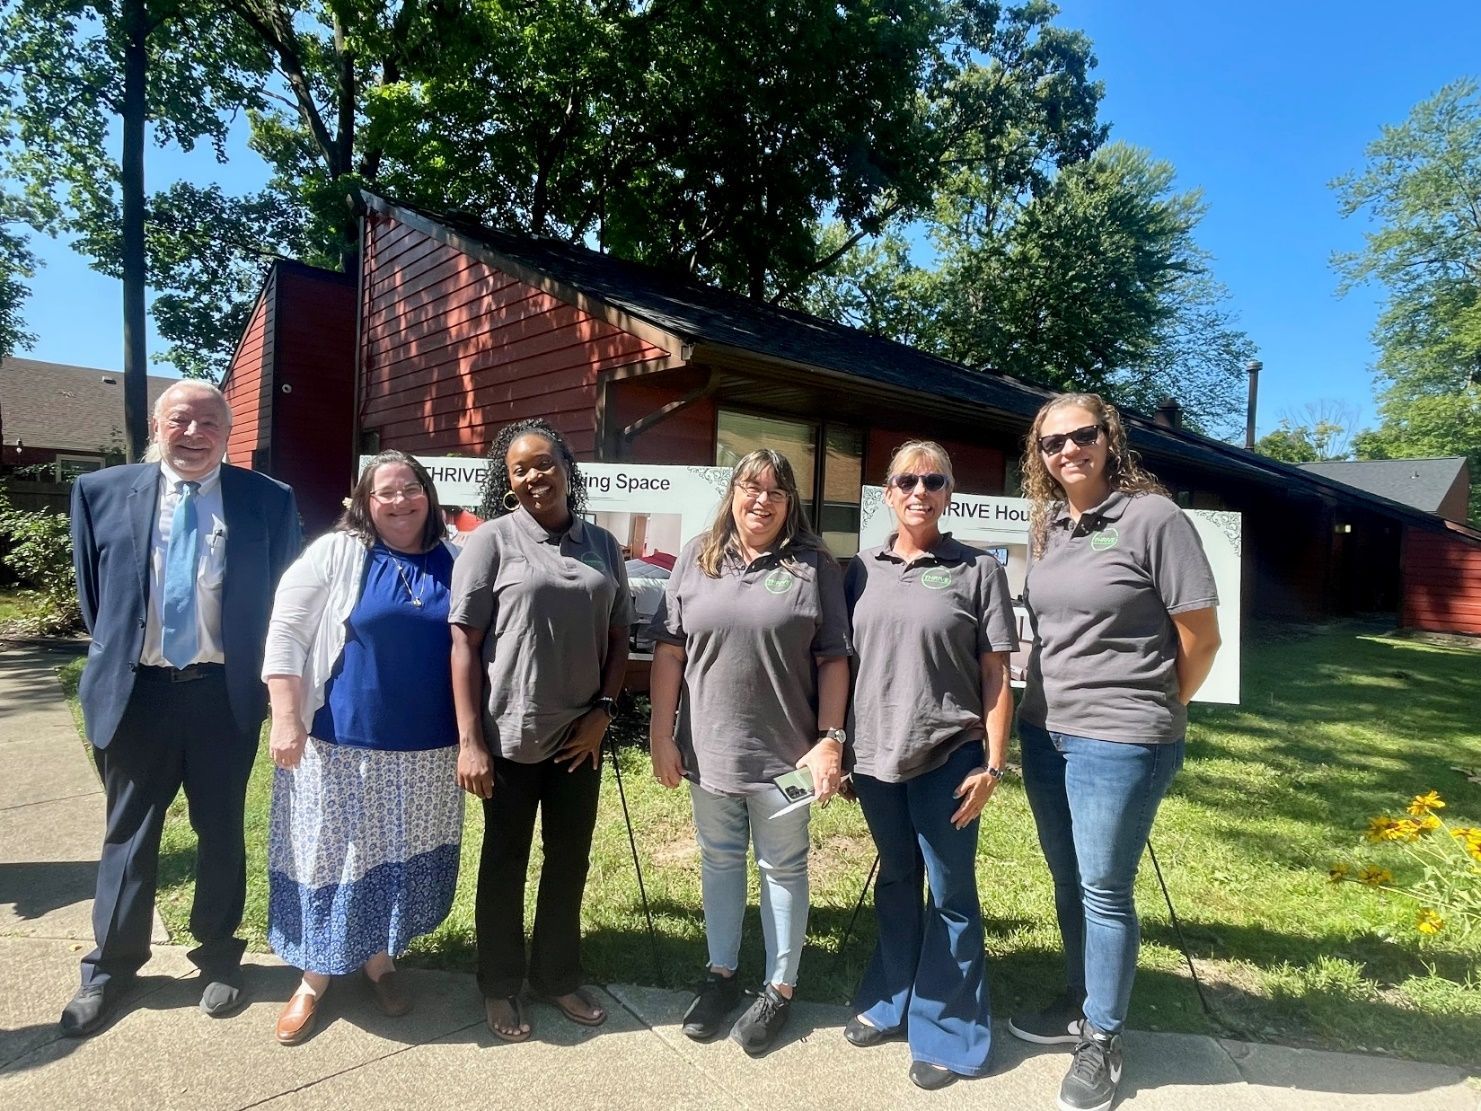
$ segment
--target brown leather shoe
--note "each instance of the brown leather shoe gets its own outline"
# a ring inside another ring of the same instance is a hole
[[[400,980],[399,973],[393,970],[383,973],[379,979],[373,979],[366,973],[365,978],[373,1000],[378,1010],[388,1017],[399,1017],[411,1012],[413,1005]]]
[[[319,997],[307,992],[298,992],[292,996],[284,1007],[277,1020],[275,1031],[276,1040],[283,1045],[296,1045],[308,1039],[314,1029]]]

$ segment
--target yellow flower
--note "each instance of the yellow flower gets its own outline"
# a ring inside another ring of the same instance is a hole
[[[1420,833],[1429,832],[1440,827],[1441,821],[1436,814],[1427,814],[1417,822]]]
[[[1390,831],[1399,824],[1397,820],[1386,815],[1379,815],[1369,819],[1368,828],[1364,835],[1366,840],[1373,842],[1377,842],[1390,839]]]
[[[1471,827],[1458,827],[1451,830],[1451,835],[1458,840],[1464,841],[1467,852],[1474,852],[1481,849],[1481,828]]]
[[[1380,836],[1382,840],[1409,842],[1417,839],[1421,831],[1421,824],[1411,819],[1403,819],[1396,822]]]
[[[1351,870],[1350,866],[1346,863],[1342,862],[1336,862],[1329,866],[1329,880],[1333,883],[1337,883],[1341,882],[1349,877]]]
[[[1425,794],[1414,796],[1407,810],[1411,815],[1420,816],[1427,814],[1432,810],[1445,808],[1446,804],[1434,789]]]
[[[1361,869],[1357,878],[1360,883],[1374,887],[1384,885],[1392,882],[1392,874],[1389,870],[1379,867],[1370,865]]]
[[[1421,934],[1431,935],[1438,933],[1443,927],[1446,920],[1430,908],[1422,908],[1416,916],[1416,928]]]

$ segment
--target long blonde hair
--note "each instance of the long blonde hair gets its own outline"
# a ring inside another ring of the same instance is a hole
[[[1152,493],[1167,495],[1167,490],[1152,474],[1141,467],[1139,454],[1129,448],[1123,422],[1117,408],[1095,393],[1060,394],[1044,404],[1037,413],[1028,434],[1021,463],[1022,494],[1031,502],[1029,535],[1031,549],[1035,558],[1042,555],[1047,540],[1048,526],[1056,506],[1066,503],[1067,496],[1063,488],[1052,476],[1043,460],[1039,445],[1043,424],[1049,414],[1067,408],[1080,408],[1089,412],[1107,437],[1108,449],[1106,477],[1111,489],[1131,494]]]
[[[823,541],[813,530],[801,499],[792,466],[781,452],[763,448],[752,451],[735,464],[725,493],[699,552],[698,564],[708,577],[718,577],[727,557],[741,554],[732,509],[736,486],[755,479],[770,469],[778,485],[787,495],[786,515],[773,550],[784,555],[784,564],[796,570],[790,553],[816,549],[831,558]]]

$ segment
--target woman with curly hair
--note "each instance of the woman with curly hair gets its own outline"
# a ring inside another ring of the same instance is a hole
[[[1121,1038],[1136,968],[1140,932],[1133,895],[1135,877],[1158,806],[1183,759],[1188,703],[1208,675],[1220,643],[1215,608],[1218,602],[1212,572],[1192,524],[1130,450],[1118,410],[1095,394],[1066,394],[1045,403],[1032,424],[1022,463],[1025,493],[1031,502],[1029,557],[1024,599],[1035,638],[1019,720],[1024,785],[1054,884],[1057,916],[1065,953],[1066,985],[1063,994],[1037,1013],[1012,1016],[1008,1027],[1016,1037],[1040,1044],[1075,1044],[1075,1056],[1060,1090],[1059,1107],[1068,1111],[1100,1111],[1113,1103],[1122,1068]]]
[[[543,420],[523,420],[504,427],[489,448],[490,466],[481,513],[488,519],[468,538],[452,578],[452,681],[459,743],[458,784],[484,801],[485,826],[475,907],[479,977],[489,1030],[504,1041],[525,1041],[532,1031],[519,997],[526,977],[533,992],[578,1024],[594,1026],[606,1021],[605,1011],[581,990],[580,916],[600,788],[600,744],[615,714],[627,663],[629,627],[634,618],[620,546],[610,533],[582,519],[586,484],[562,434]],[[524,940],[524,888],[537,810],[541,819],[543,858],[528,960]]]
[[[839,789],[851,650],[841,570],[809,524],[790,462],[778,452],[759,448],[738,461],[709,531],[683,548],[651,626],[656,645],[651,677],[650,751],[656,778],[669,789],[688,781],[701,860],[702,900],[709,961],[704,982],[683,1017],[682,1033],[698,1041],[721,1034],[741,996],[737,968],[746,906],[748,845],[755,845],[767,975],[754,1002],[731,1028],[731,1036],[752,1057],[768,1052],[788,1019],[808,919],[808,807],[791,807],[775,779],[796,769],[807,769],[818,801],[825,801]]]

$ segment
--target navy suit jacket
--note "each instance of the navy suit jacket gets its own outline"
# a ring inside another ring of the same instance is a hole
[[[79,690],[88,738],[97,749],[106,748],[113,739],[130,698],[143,647],[150,576],[150,556],[162,472],[157,462],[110,467],[77,477],[70,502],[73,555],[82,614],[92,640]],[[223,649],[231,715],[239,733],[256,732],[266,714],[266,693],[260,676],[266,631],[278,578],[298,554],[301,538],[294,495],[288,486],[251,471],[223,465],[220,472],[223,513],[227,528],[220,639]]]

